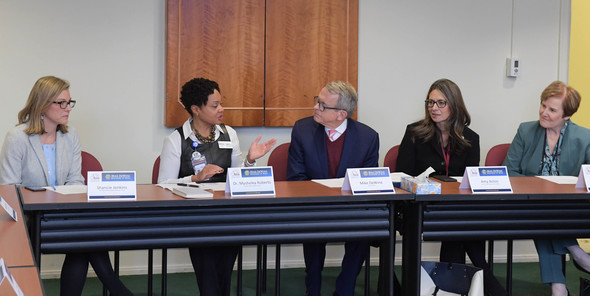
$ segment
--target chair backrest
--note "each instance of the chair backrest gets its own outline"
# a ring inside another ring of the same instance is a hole
[[[152,184],[157,184],[158,182],[159,171],[160,163],[160,156],[158,156],[154,163],[152,173]]]
[[[505,144],[499,144],[495,146],[492,147],[488,152],[486,156],[485,162],[485,166],[498,166],[502,165],[503,162],[506,157],[508,150],[510,146],[510,142]]]
[[[268,160],[268,165],[273,167],[274,181],[286,181],[287,177],[288,150],[289,150],[290,143],[283,143],[275,148],[271,153]]]
[[[396,166],[399,149],[399,145],[396,145],[391,148],[390,148],[385,157],[384,161],[384,165],[385,167],[389,167],[391,173],[396,171]]]
[[[102,171],[103,169],[100,163],[94,156],[87,152],[83,151],[81,151],[81,172],[84,178],[85,182],[86,185],[87,183],[87,179],[86,181],[88,171]]]

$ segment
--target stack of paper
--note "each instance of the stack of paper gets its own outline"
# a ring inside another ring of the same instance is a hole
[[[203,198],[201,199],[213,198],[213,193],[211,193],[200,188],[185,186],[177,186],[179,187],[174,187],[172,190],[173,193],[186,198]]]

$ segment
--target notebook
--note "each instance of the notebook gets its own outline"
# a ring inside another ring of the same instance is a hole
[[[177,186],[179,187],[174,187],[172,190],[173,193],[183,197],[186,198],[194,198],[209,199],[213,198],[213,193],[204,190],[200,188],[184,186]]]

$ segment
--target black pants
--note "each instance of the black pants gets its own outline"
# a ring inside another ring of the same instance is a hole
[[[485,241],[441,241],[440,260],[442,262],[447,262],[465,264],[465,252],[475,266],[483,269],[484,275],[484,290],[486,294],[496,296],[503,295],[501,296],[508,295],[506,290],[498,281],[494,276],[485,258]]]
[[[229,296],[231,289],[231,276],[234,265],[240,246],[214,246],[210,247],[189,248],[189,252],[191,260],[196,276],[201,296]]]
[[[62,268],[60,282],[60,296],[77,296],[81,295],[87,275],[89,262],[91,264],[98,277],[113,296],[124,295],[122,296],[133,295],[131,291],[127,289],[114,272],[109,257],[108,252],[81,253],[67,253]]]
[[[336,280],[335,295],[344,296],[353,296],[357,277],[365,260],[369,250],[370,242],[363,241],[345,242],[345,254],[342,263],[341,271]],[[319,296],[321,289],[321,276],[324,264],[326,252],[326,243],[304,243],[303,246],[306,269],[306,276],[305,280],[306,284],[307,294],[313,296]]]

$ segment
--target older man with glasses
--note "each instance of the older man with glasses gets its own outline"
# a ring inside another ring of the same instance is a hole
[[[345,176],[347,168],[378,167],[379,136],[373,129],[351,118],[357,105],[357,94],[353,86],[349,82],[336,81],[328,83],[320,92],[315,98],[314,116],[301,119],[296,122],[292,131],[287,170],[287,180],[302,180],[340,178]],[[370,242],[366,241],[345,242],[345,253],[342,263],[342,269],[336,281],[336,287],[334,295],[354,295],[356,279],[370,246]],[[317,243],[303,243],[306,268],[306,295],[321,295],[321,273],[324,266],[326,241]]]

